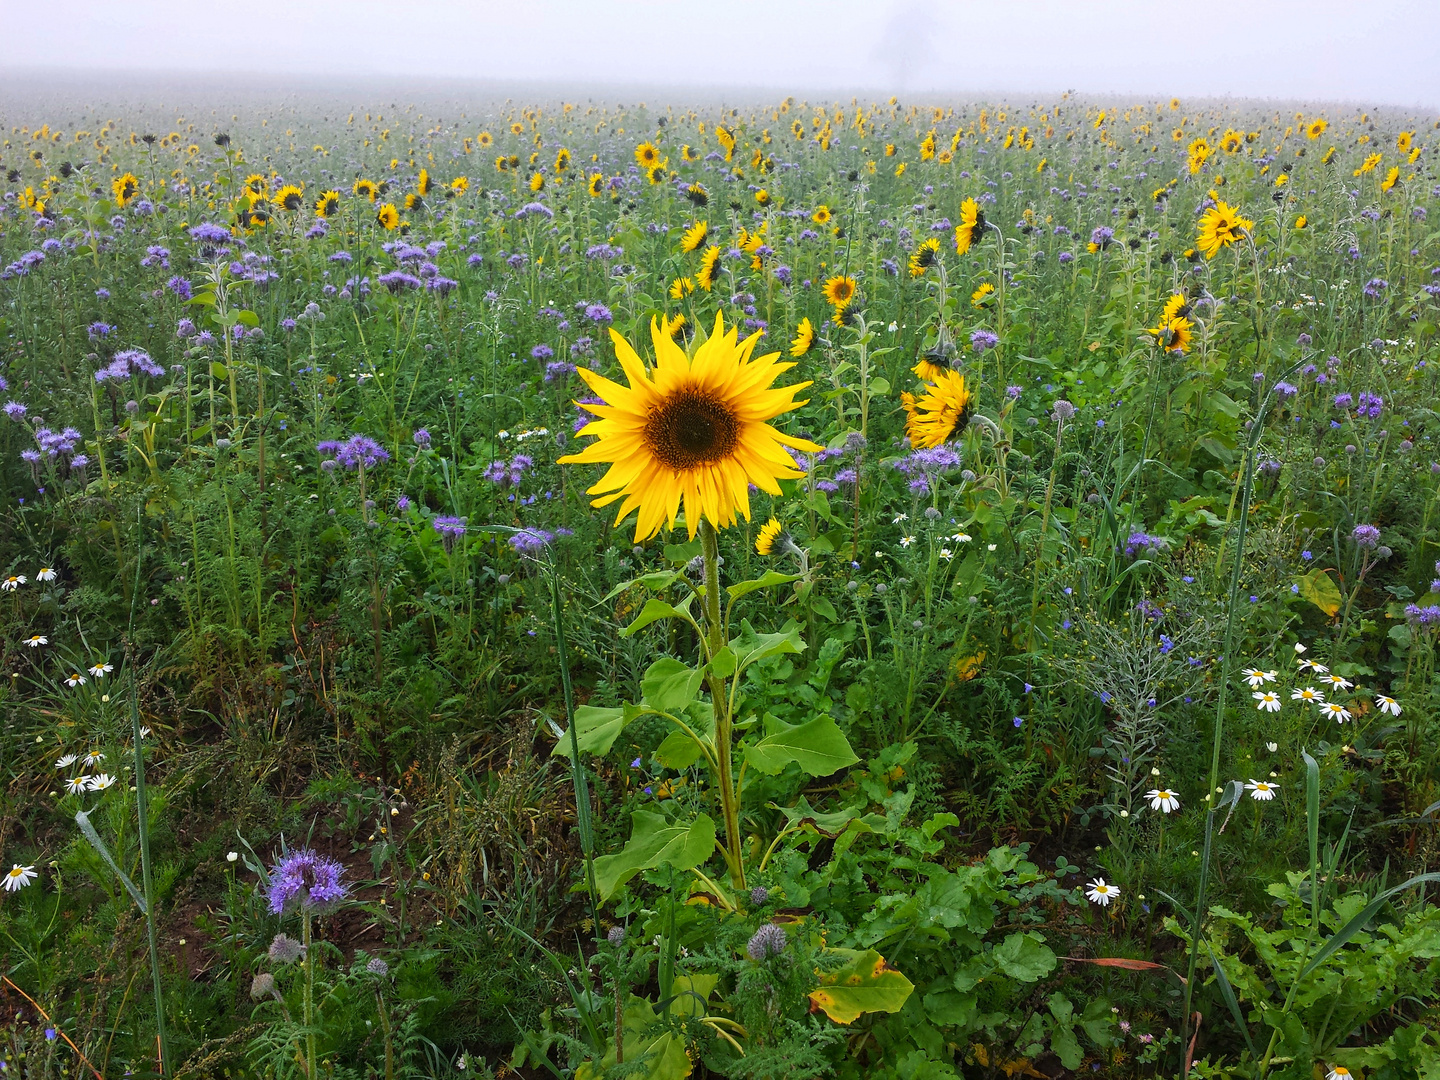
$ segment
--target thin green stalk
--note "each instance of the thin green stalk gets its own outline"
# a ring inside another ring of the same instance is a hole
[[[715,716],[715,744],[717,771],[725,833],[725,854],[731,873],[732,883],[737,889],[746,887],[741,845],[738,796],[732,776],[732,717],[724,679],[707,669],[707,680]],[[698,529],[702,542],[705,582],[704,608],[706,619],[707,661],[715,656],[726,644],[725,628],[721,616],[719,573],[718,536],[712,524],[703,518]]]

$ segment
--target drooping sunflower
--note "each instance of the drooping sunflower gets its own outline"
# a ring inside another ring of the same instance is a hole
[[[909,271],[912,277],[918,277],[923,276],[927,269],[933,266],[939,261],[940,243],[938,239],[933,237],[922,241],[909,258]]]
[[[530,178],[528,186],[530,191],[537,193],[543,189],[545,182],[544,174],[537,171]]]
[[[970,298],[972,305],[977,308],[984,308],[989,304],[996,290],[994,285],[989,282],[982,282],[972,293]]]
[[[1336,154],[1336,147],[1331,146],[1321,158],[1321,163],[1327,165],[1332,163]]]
[[[1237,209],[1217,198],[1216,205],[1204,211],[1198,226],[1197,245],[1207,259],[1213,258],[1221,249],[1241,239],[1254,225],[1253,220],[1241,217]]]
[[[822,291],[827,301],[838,310],[843,310],[853,301],[856,293],[856,283],[852,277],[845,275],[837,275],[825,281]]]
[[[587,190],[592,197],[598,197],[603,193],[604,177],[602,173],[597,172],[590,175],[587,185]]]
[[[767,422],[806,403],[794,398],[809,382],[775,388],[774,381],[793,365],[773,353],[752,359],[759,333],[739,342],[737,328],[726,329],[718,313],[713,334],[689,356],[653,318],[650,331],[656,360],[650,371],[625,338],[612,329],[611,335],[628,387],[581,367],[579,374],[602,403],[582,406],[597,417],[577,433],[597,439],[581,452],[558,459],[563,464],[610,464],[610,468],[588,491],[596,508],[620,502],[616,525],[636,510],[636,542],[647,541],[667,525],[673,529],[683,508],[687,531],[692,539],[703,518],[719,529],[733,525],[738,514],[750,519],[749,484],[775,496],[781,493],[777,480],[804,477],[785,448],[818,453],[820,445],[782,434]]]
[[[1380,186],[1382,192],[1389,192],[1399,184],[1400,172],[1398,166],[1392,166],[1386,176],[1382,181]]]
[[[139,181],[132,173],[126,172],[112,181],[112,193],[118,207],[124,208],[131,199],[139,192]]]
[[[693,252],[702,246],[708,237],[708,222],[702,220],[697,222],[684,231],[680,246],[682,251],[688,253]]]
[[[774,554],[781,539],[784,534],[784,527],[778,518],[772,516],[761,528],[755,543],[756,552],[762,556],[769,556]]]
[[[678,277],[672,283],[668,291],[671,299],[680,300],[693,293],[696,285],[691,277]]]
[[[341,198],[340,193],[334,189],[322,193],[316,203],[315,208],[318,216],[328,218],[334,215],[339,209]]]
[[[662,183],[666,180],[668,173],[666,165],[662,163],[652,166],[647,172],[647,179],[651,185],[658,185]]]
[[[1295,219],[1294,228],[1297,230],[1304,230],[1309,224],[1306,215],[1302,214]]]
[[[416,187],[417,191],[422,197],[430,193],[432,182],[427,170],[423,168],[419,170]]]
[[[634,152],[636,160],[642,169],[648,170],[661,162],[661,154],[657,147],[647,141],[638,145]]]
[[[685,187],[683,194],[694,205],[702,208],[708,205],[709,197],[705,188],[697,181]]]
[[[830,209],[826,205],[822,204],[816,208],[812,215],[812,221],[817,224],[824,225],[830,221],[833,215]]]
[[[968,423],[973,397],[964,376],[952,370],[938,371],[936,380],[927,386],[923,395],[918,399],[908,392],[901,393],[902,404],[907,414],[906,432],[914,449],[927,449],[939,446],[960,433]]]
[[[391,203],[386,203],[381,206],[377,213],[376,218],[378,224],[387,230],[394,230],[399,225],[399,214],[397,208]]]
[[[1157,326],[1146,330],[1165,351],[1182,354],[1188,350],[1192,336],[1193,323],[1186,317],[1178,315],[1170,318],[1163,316]]]
[[[672,339],[688,340],[691,335],[686,316],[681,313],[677,313],[673,316],[666,317],[663,321],[663,329],[667,336]]]
[[[803,317],[800,322],[790,347],[790,356],[797,358],[804,356],[812,347],[816,336],[814,327],[808,317]]]
[[[374,204],[378,191],[377,187],[374,182],[367,179],[358,179],[353,186],[352,191],[355,196],[364,198]]]
[[[692,162],[700,159],[700,154],[696,149],[688,144],[682,145],[681,155],[682,159],[688,162]]]
[[[966,197],[961,206],[961,223],[955,228],[955,241],[957,253],[963,255],[977,242],[982,239],[986,225],[984,215],[975,199]]]
[[[262,174],[256,173],[249,176],[245,181],[243,187],[243,193],[248,195],[253,199],[259,199],[264,198],[268,189],[268,179]]]
[[[411,212],[424,209],[425,205],[423,197],[416,193],[407,193],[404,197],[404,203],[406,210]]]
[[[1307,138],[1311,140],[1316,140],[1325,132],[1328,127],[1328,121],[1323,118],[1316,118],[1307,125],[1305,131]]]
[[[295,212],[303,206],[303,188],[293,184],[287,184],[276,191],[272,199],[273,204],[288,212]]]
[[[711,291],[719,276],[719,263],[721,252],[719,246],[711,245],[703,254],[698,267],[694,276],[696,284],[706,291]]]

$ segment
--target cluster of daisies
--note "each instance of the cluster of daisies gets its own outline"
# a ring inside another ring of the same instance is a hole
[[[0,580],[0,591],[13,592],[29,583],[29,578],[23,574],[12,574]],[[42,582],[51,582],[57,579],[57,571],[52,567],[41,567],[36,574],[36,580]]]
[[[1327,701],[1325,695],[1352,689],[1354,684],[1340,675],[1331,673],[1328,667],[1304,656],[1305,646],[1297,642],[1294,647],[1296,655],[1297,675],[1309,675],[1326,689],[1317,689],[1315,685],[1294,688],[1290,696],[1292,701],[1316,705],[1323,714],[1343,724],[1354,716],[1348,707],[1338,701]],[[1243,671],[1242,676],[1250,688],[1258,710],[1277,714],[1282,706],[1281,694],[1276,690],[1265,688],[1277,679],[1278,671],[1253,667]],[[1394,698],[1378,693],[1375,698],[1375,707],[1383,714],[1398,717],[1403,710]]]
[[[64,781],[64,788],[67,795],[103,791],[115,783],[116,778],[107,773],[93,770],[98,770],[105,760],[104,752],[92,749],[82,756],[70,753],[61,756],[55,763],[55,768],[63,773],[70,772],[69,778]]]

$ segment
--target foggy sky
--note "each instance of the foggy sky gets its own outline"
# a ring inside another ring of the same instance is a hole
[[[170,73],[257,73],[284,90],[286,77],[388,80],[458,78],[517,84],[532,82],[593,87],[723,88],[919,95],[1047,94],[1069,89],[1087,95],[1255,97],[1440,109],[1440,0],[1207,0],[809,0],[730,0],[709,4],[671,0],[301,0],[289,4],[219,5],[186,0],[57,0],[46,13],[0,36],[0,70],[12,78],[37,69]]]

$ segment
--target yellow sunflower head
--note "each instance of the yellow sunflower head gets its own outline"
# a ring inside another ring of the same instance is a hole
[[[970,299],[973,306],[979,308],[987,306],[996,290],[994,285],[989,282],[982,282],[972,293]]]
[[[303,190],[300,186],[289,184],[278,189],[272,199],[275,205],[286,211],[293,212],[299,210],[303,204]]]
[[[456,195],[461,195],[467,192],[469,187],[469,181],[467,176],[458,176],[450,183],[450,190]]]
[[[352,189],[354,195],[364,198],[373,203],[378,193],[376,183],[367,179],[359,179],[355,183]]]
[[[700,221],[687,228],[681,237],[681,250],[686,253],[693,252],[703,245],[708,236],[708,221]]]
[[[706,189],[697,181],[686,186],[683,191],[684,196],[694,205],[702,208],[708,205],[709,198]]]
[[[680,300],[694,292],[695,284],[691,277],[680,277],[675,279],[669,289],[669,295],[672,299]]]
[[[138,193],[139,181],[132,173],[126,172],[112,181],[112,193],[116,203],[120,208],[124,208],[131,199]]]
[[[853,278],[846,275],[837,275],[825,281],[823,288],[823,293],[827,301],[838,310],[843,310],[853,301],[856,294],[856,284]]]
[[[377,223],[386,230],[393,230],[399,225],[399,214],[397,208],[391,203],[386,203],[381,206],[376,215]]]
[[[911,255],[909,261],[909,271],[912,277],[922,277],[927,269],[933,266],[939,261],[940,249],[940,241],[934,237],[923,240]]]
[[[476,140],[478,146],[483,149],[493,145],[493,136],[487,131],[482,131],[477,135]]]
[[[1398,166],[1392,166],[1380,185],[1383,192],[1388,192],[1398,185],[1400,181],[1400,172]]]
[[[955,241],[957,254],[965,254],[973,244],[981,240],[986,226],[984,215],[975,199],[966,197],[961,206],[961,221],[955,230]]]
[[[721,252],[718,246],[712,245],[702,254],[699,266],[694,276],[696,284],[707,292],[711,291],[719,276],[719,263]]]
[[[816,336],[814,327],[809,318],[805,317],[801,319],[791,343],[790,352],[791,357],[799,358],[805,355],[812,347]]]
[[[604,181],[604,177],[602,173],[592,173],[587,183],[587,190],[592,197],[598,197],[603,193]]]
[[[1192,337],[1193,323],[1183,315],[1167,319],[1163,317],[1158,326],[1146,331],[1153,336],[1164,351],[1182,354],[1188,351]]]
[[[422,168],[419,171],[416,185],[417,191],[421,196],[428,195],[430,192],[432,184],[431,179],[426,169]]]
[[[1305,130],[1307,138],[1311,140],[1316,140],[1325,132],[1328,127],[1328,121],[1323,118],[1316,118],[1307,125]]]
[[[316,204],[316,211],[318,216],[328,218],[334,215],[339,209],[341,198],[340,193],[335,190],[329,190],[321,194]]]
[[[771,200],[771,196],[767,189],[761,188],[755,192],[755,199],[757,203],[762,206],[768,205]]]
[[[960,433],[968,423],[973,397],[964,376],[952,370],[938,371],[936,380],[925,388],[925,392],[917,398],[907,392],[902,394],[902,403],[907,413],[906,432],[914,449],[927,449],[939,446]]]
[[[1297,230],[1304,230],[1309,224],[1306,215],[1302,214],[1295,219],[1294,228]]]
[[[636,160],[642,169],[647,170],[661,162],[661,156],[657,147],[647,141],[637,146],[634,152]]]
[[[812,215],[812,221],[822,225],[827,224],[831,219],[833,215],[828,206],[822,204],[816,208]]]
[[[779,352],[752,359],[760,334],[739,342],[737,328],[726,329],[718,313],[714,331],[690,356],[652,319],[651,336],[656,360],[650,370],[627,341],[612,328],[611,337],[628,386],[581,368],[580,376],[603,403],[582,406],[597,417],[577,433],[596,440],[579,453],[558,459],[564,464],[609,464],[609,469],[588,491],[597,507],[620,503],[616,524],[637,511],[635,542],[647,541],[667,525],[673,529],[683,509],[687,531],[692,539],[703,518],[719,529],[734,525],[738,515],[750,519],[749,484],[772,495],[780,495],[779,480],[803,477],[787,448],[810,452],[823,449],[816,443],[783,435],[768,422],[805,404],[794,397],[810,383],[775,388],[774,381],[793,364],[778,361]]]
[[[264,197],[268,187],[268,180],[264,175],[259,173],[248,176],[244,184],[244,192],[254,198]]]
[[[543,189],[545,182],[545,178],[543,174],[539,172],[535,172],[531,177],[528,184],[530,192],[538,192]]]
[[[422,197],[415,193],[407,193],[404,197],[404,204],[407,211],[414,211],[424,209],[424,201]]]
[[[1206,258],[1213,258],[1221,249],[1239,241],[1254,225],[1253,220],[1241,217],[1237,209],[1217,198],[1214,206],[1207,209],[1201,217],[1198,228],[1197,247],[1204,253]]]
[[[755,543],[756,550],[759,555],[768,557],[783,549],[785,537],[783,525],[778,518],[772,516],[761,528]]]

